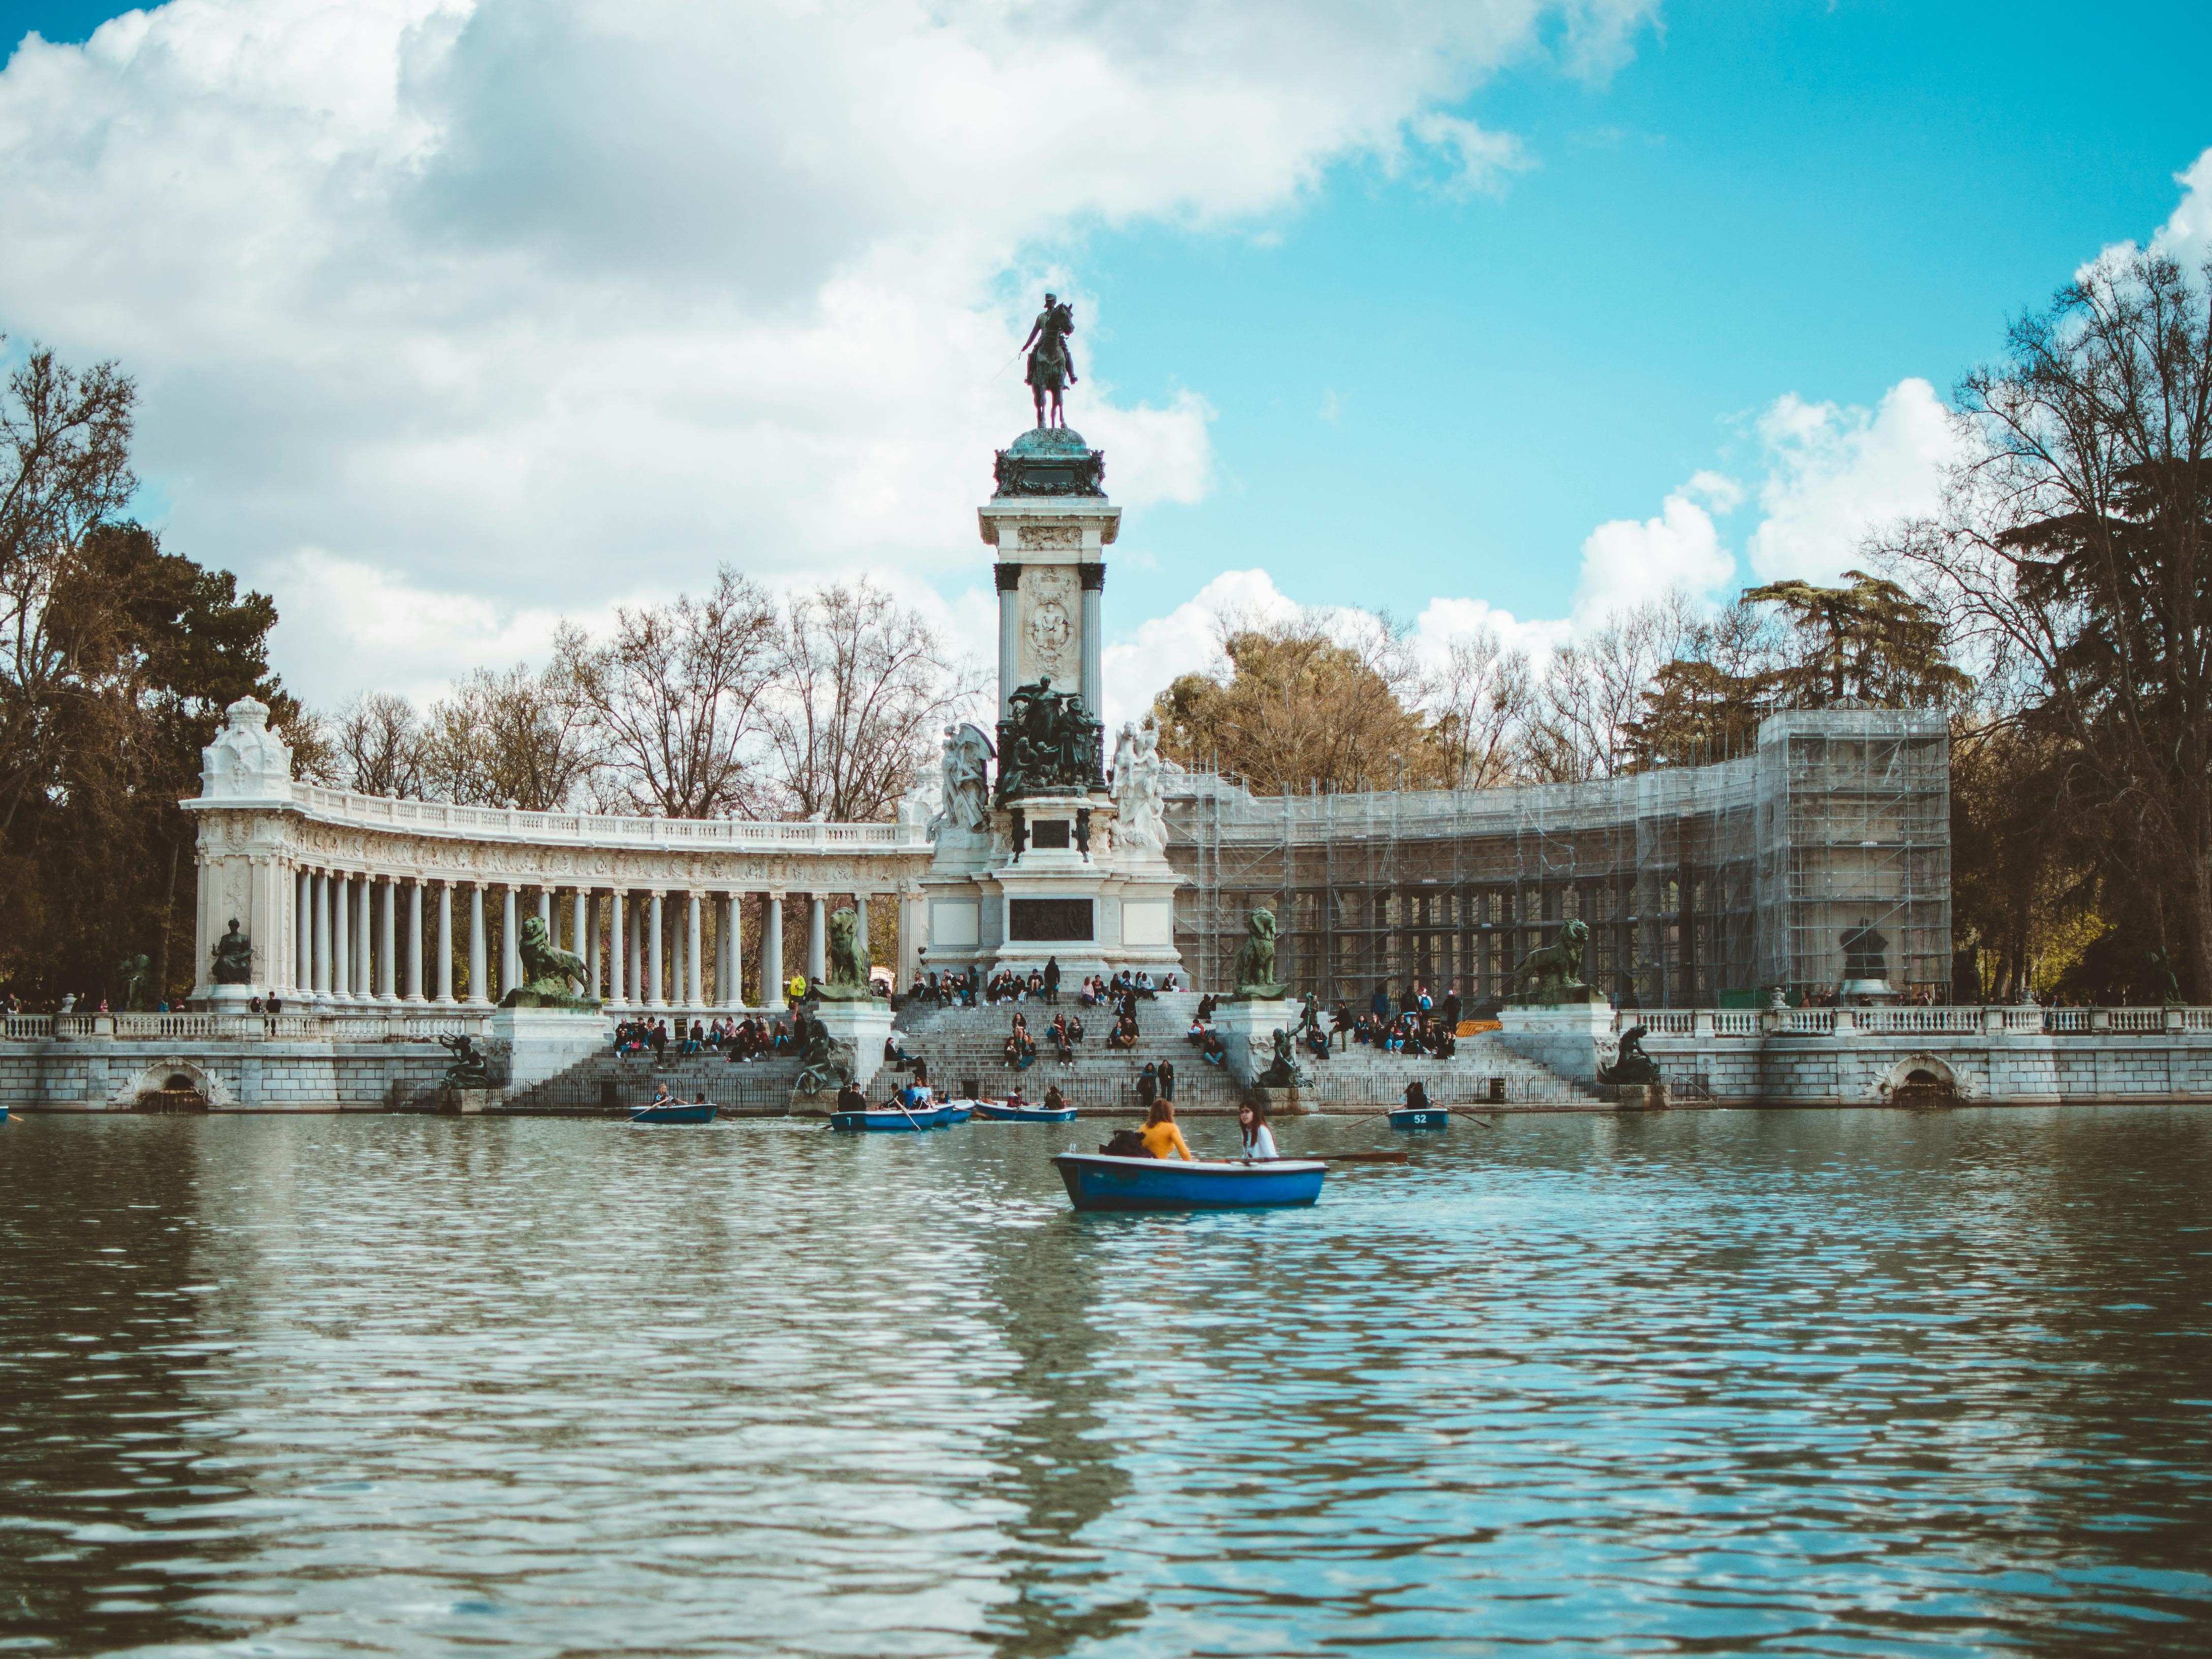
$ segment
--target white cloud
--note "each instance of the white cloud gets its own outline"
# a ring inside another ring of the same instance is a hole
[[[2185,193],[2174,211],[2154,235],[2152,244],[2154,251],[2171,257],[2192,270],[2202,266],[2207,258],[2212,258],[2212,148],[2207,148],[2187,170],[2174,176]]]
[[[1700,471],[1691,482],[1666,496],[1658,516],[1644,520],[1617,520],[1598,526],[1583,543],[1582,570],[1573,604],[1574,623],[1581,629],[1596,626],[1614,612],[1657,599],[1676,588],[1698,598],[1717,595],[1735,574],[1735,559],[1722,544],[1711,508],[1725,513],[1741,499],[1740,487],[1717,474]]]
[[[1225,621],[1279,621],[1297,615],[1301,608],[1281,592],[1266,569],[1226,571],[1208,581],[1194,596],[1164,616],[1143,621],[1133,632],[1107,646],[1102,653],[1106,724],[1109,732],[1142,715],[1158,694],[1182,674],[1206,671],[1217,662]]]
[[[1943,468],[1955,457],[1957,440],[1946,408],[1926,380],[1911,377],[1890,388],[1875,410],[1807,402],[1791,393],[1776,400],[1757,422],[1770,469],[1758,495],[1764,518],[1746,546],[1750,567],[1761,581],[1798,577],[1829,584],[1859,561],[1859,542],[1869,532],[1905,516],[1930,512],[1937,504]]]
[[[1505,649],[1523,651],[1534,664],[1540,665],[1571,635],[1572,625],[1565,619],[1522,619],[1480,599],[1441,597],[1432,599],[1415,620],[1411,641],[1425,667],[1434,669],[1443,666],[1453,644],[1489,629]]]
[[[1655,0],[1424,0],[1376,11],[1298,0],[1084,0],[1037,9],[984,0],[735,8],[714,0],[176,0],[111,21],[80,48],[27,40],[0,73],[0,186],[9,204],[0,325],[81,360],[114,356],[142,379],[141,468],[171,502],[171,544],[279,590],[278,666],[311,698],[336,698],[382,678],[386,660],[331,618],[374,571],[378,604],[415,613],[428,638],[464,615],[492,642],[519,619],[697,585],[725,558],[766,577],[884,569],[956,581],[985,556],[966,532],[993,448],[1027,422],[1018,375],[990,376],[1026,331],[1047,249],[1093,225],[1146,219],[1265,234],[1252,221],[1295,207],[1333,161],[1426,145],[1467,181],[1510,160],[1510,141],[1443,111],[1565,19],[1564,55],[1593,74],[1613,62]],[[1089,355],[1102,307],[1083,295],[1073,420],[1107,448],[1117,500],[1194,501],[1208,488],[1210,410],[1196,391],[1159,408],[1115,398]],[[304,595],[281,586],[306,570],[322,585]]]

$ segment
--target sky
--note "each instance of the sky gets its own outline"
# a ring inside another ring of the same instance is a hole
[[[994,597],[974,515],[999,448],[1031,419],[1014,353],[1047,286],[1075,299],[1079,374],[1067,417],[1098,448],[1125,518],[1107,586],[1109,720],[1211,657],[1220,618],[1307,605],[1387,607],[1431,653],[1485,623],[1537,649],[1675,586],[1709,603],[1778,575],[1833,580],[1869,527],[1928,505],[1951,445],[1948,389],[2084,263],[2115,244],[2154,242],[2196,260],[2212,249],[2212,7],[1775,1],[1407,0],[1383,9],[1288,0],[963,0],[840,6],[697,0],[180,0],[149,11],[0,0],[0,350],[118,361],[141,384],[138,512],[178,550],[275,596],[274,666],[318,707],[379,688],[428,698],[453,672],[539,657],[554,625],[702,588],[726,561],[775,587],[869,575],[988,657]]]

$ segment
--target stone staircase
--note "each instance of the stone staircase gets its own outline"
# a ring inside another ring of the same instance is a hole
[[[732,1063],[717,1054],[680,1058],[672,1048],[665,1065],[655,1066],[650,1052],[618,1057],[609,1049],[594,1054],[544,1081],[511,1092],[497,1111],[531,1115],[622,1115],[649,1101],[657,1085],[688,1101],[702,1091],[727,1115],[784,1115],[789,1112],[791,1094],[801,1063],[793,1057]]]
[[[899,1012],[898,1036],[907,1053],[924,1058],[939,1092],[958,1091],[964,1079],[975,1079],[986,1097],[1001,1097],[1017,1076],[1025,1095],[1039,1098],[1048,1084],[1057,1084],[1071,1103],[1091,1109],[1135,1109],[1134,1082],[1144,1064],[1170,1058],[1176,1067],[1176,1104],[1182,1111],[1233,1113],[1244,1091],[1227,1072],[1204,1064],[1185,1035],[1200,999],[1197,993],[1176,993],[1138,1003],[1140,1043],[1133,1052],[1109,1049],[1103,1040],[1113,1020],[1107,1008],[1083,1009],[1065,992],[1058,1006],[1034,1002],[963,1008],[908,1006]],[[1453,1059],[1406,1058],[1358,1046],[1333,1051],[1326,1060],[1300,1057],[1309,1081],[1300,1093],[1308,1111],[1400,1104],[1407,1083],[1419,1077],[1437,1104],[1462,1105],[1490,1102],[1492,1079],[1504,1079],[1506,1103],[1578,1102],[1597,1098],[1595,1090],[1571,1082],[1537,1062],[1513,1054],[1492,1033],[1462,1039]],[[1081,1012],[1087,1032],[1072,1066],[1058,1063],[1043,1036],[1054,1012]],[[1003,1061],[1003,1043],[1017,1010],[1025,1014],[1042,1052],[1034,1065],[1017,1075]]]

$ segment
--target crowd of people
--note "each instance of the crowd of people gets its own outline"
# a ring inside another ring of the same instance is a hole
[[[665,1018],[625,1018],[616,1024],[612,1042],[613,1052],[621,1056],[651,1053],[656,1064],[663,1063],[672,1052],[680,1057],[706,1055],[722,1057],[733,1063],[767,1060],[801,1053],[802,1047],[793,1024],[753,1016],[735,1019],[718,1018],[710,1023],[678,1018],[672,1031]]]
[[[1008,968],[986,976],[975,969],[918,972],[908,990],[908,1003],[924,1006],[968,1006],[1029,1003],[1058,1006],[1063,975],[1055,956],[1025,972]],[[1168,973],[1156,981],[1147,970],[1125,971],[1109,980],[1098,975],[1086,975],[1073,997],[1079,1006],[1095,1007],[1135,999],[1149,1000],[1177,990],[1176,975]]]

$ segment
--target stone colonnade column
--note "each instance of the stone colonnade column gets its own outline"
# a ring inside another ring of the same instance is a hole
[[[624,939],[629,978],[629,1003],[633,1008],[645,1006],[647,994],[644,947],[647,906],[642,897],[634,900]]]
[[[398,889],[396,878],[387,878],[376,884],[379,894],[377,946],[380,959],[377,964],[376,980],[378,1001],[389,1004],[396,1000],[398,988],[395,981],[398,956],[396,916]]]
[[[507,882],[502,905],[501,975],[498,988],[502,997],[521,982],[519,944],[520,912],[521,887],[520,884]]]
[[[484,886],[481,882],[471,884],[470,889],[469,990],[467,1001],[472,1006],[487,1006],[489,1001],[487,982],[489,969],[484,910]]]
[[[646,909],[647,938],[645,942],[645,968],[644,1000],[648,1007],[665,1006],[663,995],[663,892],[658,889],[648,892]]]
[[[555,926],[553,911],[554,894],[550,884],[539,887],[538,904],[538,916],[546,931],[549,944],[557,949],[559,944],[558,934]]]
[[[806,975],[811,988],[826,976],[826,933],[827,895],[817,892],[810,896],[810,904]]]
[[[699,927],[699,894],[686,894],[684,897],[684,970],[687,973],[683,987],[691,1007],[706,1006],[706,979],[699,962],[699,948],[703,941],[703,934]]]
[[[742,912],[737,894],[725,893],[718,896],[716,982],[720,1006],[728,1010],[742,1008],[740,942],[738,936]]]
[[[295,974],[293,988],[296,994],[313,994],[313,985],[314,878],[313,873],[303,869],[297,872],[296,882],[295,938]]]
[[[331,994],[332,953],[332,917],[331,878],[327,872],[316,872],[313,879],[313,971],[312,989],[319,1000],[327,1001]]]
[[[782,967],[783,893],[771,890],[765,897],[760,947],[763,1007],[769,1011],[780,1011],[786,1007]]]
[[[423,1001],[422,982],[423,936],[423,883],[419,878],[408,882],[408,916],[406,933],[404,996],[407,1002],[418,1004]]]
[[[365,873],[358,878],[356,896],[357,924],[355,942],[354,1000],[364,1004],[374,1000],[372,945],[373,941],[373,879]]]
[[[352,954],[350,943],[351,910],[350,877],[335,873],[331,878],[333,925],[331,957],[331,994],[336,1001],[349,1001],[351,994]]]
[[[681,1007],[686,1005],[686,963],[685,931],[680,906],[672,900],[667,918],[667,1000],[672,1006]]]
[[[587,957],[587,936],[591,889],[580,886],[574,890],[572,905],[570,951],[580,957]],[[597,996],[596,985],[586,987],[586,996]]]
[[[627,988],[624,973],[627,960],[624,890],[617,886],[611,890],[609,902],[608,946],[608,1001],[617,1007],[626,1006]]]
[[[441,1005],[450,1006],[453,1002],[453,955],[452,916],[453,884],[450,880],[439,883],[437,915],[437,944],[435,987],[435,1000]]]

